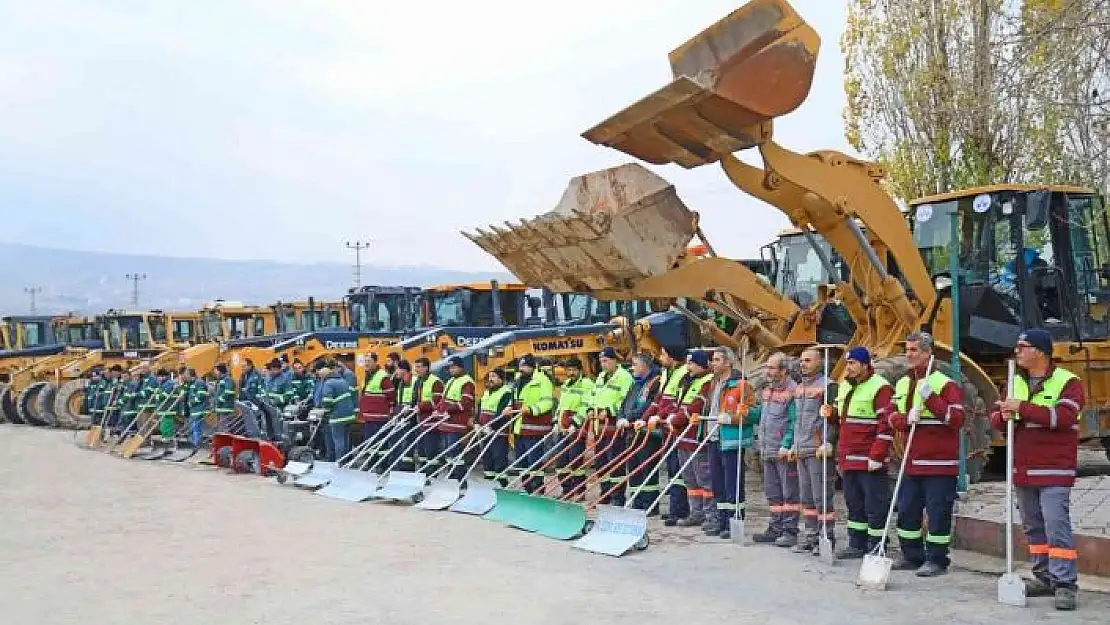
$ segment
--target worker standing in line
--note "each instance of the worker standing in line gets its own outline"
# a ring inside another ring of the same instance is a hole
[[[227,365],[223,363],[218,363],[215,368],[217,378],[214,395],[215,401],[215,410],[218,420],[217,431],[229,432],[232,425],[232,418],[236,411],[235,402],[236,394],[234,384],[230,376]]]
[[[835,422],[830,424],[820,413],[826,397],[835,397],[836,390],[824,374],[824,359],[821,349],[807,348],[800,355],[801,382],[795,387],[796,424],[794,431],[794,447],[799,479],[801,511],[804,522],[803,535],[793,551],[819,555],[819,537],[822,520],[825,524],[827,538],[835,546],[835,508],[833,501],[835,491],[836,469],[834,462],[834,451],[837,430]]]
[[[289,393],[290,379],[283,370],[281,361],[275,357],[266,366],[266,377],[264,381],[262,398],[274,409],[273,419],[268,419],[267,430],[272,440],[280,440],[282,424],[281,414],[286,404]],[[264,415],[268,413],[263,411]]]
[[[702,526],[704,530],[716,524],[716,518],[708,456],[704,447],[697,452],[698,445],[707,434],[707,428],[700,418],[709,408],[708,394],[713,377],[709,357],[705,351],[697,350],[690,353],[687,365],[690,381],[683,391],[680,403],[668,418],[666,423],[678,433],[678,462],[680,467],[685,466],[682,477],[686,485],[690,508],[690,515],[677,523],[682,527]]]
[[[534,355],[526,354],[518,360],[518,373],[515,383],[513,409],[518,411],[512,430],[515,437],[515,449],[517,458],[522,458],[518,471],[523,471],[540,460],[544,451],[539,443],[551,430],[553,426],[554,392],[553,384],[546,374],[536,369],[536,361]],[[523,485],[529,494],[542,489],[544,477],[538,466],[523,477]]]
[[[1013,384],[1013,396],[997,403],[991,415],[992,427],[1005,433],[1007,420],[1014,420],[1014,465],[1013,482],[1033,568],[1033,577],[1025,581],[1027,595],[1031,597],[1054,596],[1056,610],[1075,610],[1077,606],[1078,555],[1070,515],[1071,490],[1076,478],[1079,432],[1085,394],[1081,379],[1073,373],[1056,365],[1053,359],[1052,337],[1046,329],[1034,328],[1019,334],[1015,349],[1015,357],[1018,371]]]
[[[339,371],[324,367],[319,370],[322,383],[322,388],[319,394],[320,398],[317,407],[327,410],[327,434],[331,441],[331,448],[332,460],[337,461],[346,454],[349,447],[349,427],[356,419],[354,397],[350,390],[349,384]]]
[[[749,416],[759,419],[757,438],[763,469],[764,492],[771,515],[769,526],[763,533],[752,536],[755,543],[772,543],[779,547],[794,547],[798,542],[800,504],[798,470],[792,457],[794,444],[794,433],[797,416],[795,397],[796,382],[788,375],[788,361],[785,353],[777,352],[769,357],[765,365],[770,384],[761,391],[761,403],[749,410]]]
[[[263,394],[263,385],[262,376],[255,366],[252,358],[244,358],[244,369],[238,379],[239,399],[241,401],[257,402]]]
[[[372,353],[367,361],[366,374],[363,388],[358,400],[358,415],[357,420],[362,424],[364,440],[375,436],[385,423],[389,420],[393,413],[396,396],[394,384],[388,373],[379,364],[377,355]],[[389,451],[384,445],[374,455],[378,460]],[[333,372],[342,379],[342,374],[337,371]]]
[[[652,404],[645,412],[641,418],[646,424],[651,423],[653,431],[658,432],[655,424],[669,416],[678,406],[681,394],[689,383],[688,369],[685,363],[687,351],[685,347],[671,345],[661,347],[659,358],[661,367],[660,380],[661,390]],[[668,488],[668,513],[663,518],[665,526],[675,526],[679,520],[687,517],[690,512],[687,490],[684,482],[680,477]],[[677,452],[673,451],[666,457],[666,467],[669,478],[677,475],[680,464],[677,459]]]
[[[582,427],[594,392],[594,382],[583,374],[583,364],[578,357],[570,357],[563,365],[564,379],[559,392],[558,406],[555,411],[557,418],[556,426],[563,437],[579,437],[557,460],[556,476],[567,492],[576,488],[586,479],[587,469],[581,461],[586,448],[586,432],[579,433],[577,429]]]
[[[403,358],[399,352],[393,351],[388,354],[386,360],[384,367],[386,373],[389,377],[394,387],[396,387],[398,378],[397,370],[397,366]]]
[[[102,391],[104,409],[111,431],[119,435],[127,424],[122,422],[121,412],[122,408],[122,395],[124,388],[124,381],[122,377],[122,368],[118,363],[108,369],[106,376],[106,383]]]
[[[120,411],[121,421],[125,426],[135,419],[141,407],[139,403],[142,380],[138,372],[137,371],[129,373],[127,381],[121,388],[120,397]]]
[[[501,416],[512,403],[512,389],[505,383],[506,373],[503,368],[498,367],[487,373],[485,390],[479,403],[479,415],[475,428],[484,429],[490,434],[504,426],[506,418]],[[500,432],[493,441],[488,442],[489,446],[483,458],[483,475],[485,479],[492,480],[508,467],[508,432]],[[507,486],[507,478],[501,478],[501,487]]]
[[[311,374],[306,370],[304,364],[298,359],[294,359],[292,366],[292,376],[288,387],[289,395],[288,402],[294,402],[313,399],[315,387],[315,380]]]
[[[711,361],[711,368],[714,375],[709,392],[709,414],[717,416],[719,429],[711,438],[711,443],[707,446],[710,464],[711,479],[716,505],[714,521],[706,530],[707,535],[731,539],[730,520],[744,501],[743,479],[744,466],[736,463],[742,461],[741,450],[742,441],[740,419],[747,417],[749,408],[754,402],[754,396],[739,370],[735,352],[727,346],[720,346],[714,349]],[[750,420],[744,419],[744,433],[750,446],[754,430]],[[736,479],[738,469],[740,473],[739,487]]]
[[[933,354],[933,339],[927,332],[914,332],[907,337],[905,348],[909,369],[896,383],[894,393],[894,408],[889,417],[892,431],[908,434],[911,426],[916,424],[916,430],[905,464],[905,471],[899,494],[897,528],[902,556],[893,566],[893,570],[916,570],[916,576],[931,577],[946,573],[950,562],[948,556],[951,534],[953,508],[957,495],[957,479],[959,471],[959,433],[963,423],[964,410],[962,389],[954,380],[937,370],[936,364],[926,378],[930,358]],[[924,532],[922,526],[923,512],[928,516],[928,532]]]
[[[203,430],[204,420],[209,412],[209,403],[210,395],[207,383],[198,377],[195,368],[187,368],[182,378],[186,390],[185,405],[189,426],[189,441],[195,447],[199,446],[203,438]]]
[[[893,438],[889,422],[894,389],[886,379],[874,372],[869,351],[863,347],[852,347],[846,357],[846,379],[838,385],[836,404],[822,406],[822,417],[838,417],[840,426],[837,454],[839,471],[842,477],[844,497],[848,513],[848,546],[835,555],[841,559],[860,559],[876,547],[884,535],[891,493],[886,469],[889,452]]]
[[[619,363],[619,356],[613,347],[607,345],[599,355],[600,371],[594,384],[594,392],[590,404],[592,413],[593,433],[600,449],[609,448],[594,459],[594,471],[598,470],[610,464],[627,450],[627,441],[625,434],[630,425],[629,420],[620,417],[620,410],[629,392],[635,384],[632,374]],[[602,478],[600,485],[602,496],[598,503],[623,506],[625,502],[625,489],[616,486],[626,481],[626,465],[617,465]],[[600,443],[606,438],[613,438],[613,445]]]
[[[419,422],[429,420],[443,399],[444,383],[438,376],[431,372],[431,364],[429,359],[425,357],[415,359],[415,382],[414,395],[417,399],[415,419]],[[430,460],[432,456],[424,456],[424,452],[432,444],[423,442],[430,437],[438,437],[438,432],[431,432],[425,436],[412,452],[416,462],[421,463]],[[419,434],[406,428],[404,432],[406,447]],[[423,430],[430,428],[428,424]]]
[[[346,365],[342,358],[337,357],[334,362],[334,368],[337,369],[343,379],[347,381],[353,397],[358,396],[358,386],[356,374],[351,368]]]
[[[428,450],[430,458],[436,456],[457,442],[465,433],[471,429],[476,395],[476,386],[473,379],[465,370],[461,358],[456,356],[449,359],[448,370],[450,377],[445,384],[443,397],[437,411],[449,417],[437,426],[436,448]],[[440,460],[451,466],[449,470],[449,479],[463,480],[465,468],[460,445],[456,446],[451,454]],[[433,471],[437,468],[433,465],[426,470]]]
[[[182,400],[184,388],[180,386],[180,382],[172,379],[168,370],[164,369],[159,369],[156,374],[156,378],[159,385],[157,400],[158,409],[156,415],[159,420],[160,434],[164,442],[168,442],[173,438],[176,431],[176,420],[184,409]]]
[[[655,366],[651,353],[639,352],[632,357],[631,373],[634,381],[620,409],[619,418],[632,423],[637,432],[645,426],[642,416],[655,400],[661,388],[661,378],[659,368]],[[632,508],[647,511],[648,516],[656,516],[658,512],[657,508],[648,510],[648,506],[658,497],[661,485],[661,477],[657,471],[652,478],[653,483],[645,483],[655,466],[644,465],[646,461],[660,449],[661,437],[656,429],[648,433],[648,438],[641,449],[631,460],[628,479],[628,487],[631,493],[638,491],[632,502]]]
[[[402,360],[397,364],[394,379],[397,384],[394,415],[417,406],[417,398],[416,394],[417,382],[412,370],[412,365],[406,360]],[[414,450],[409,449],[404,457],[399,456],[408,446],[407,442],[402,443],[403,431],[399,429],[386,435],[386,441],[382,448],[393,450],[386,462],[391,464],[399,458],[398,470],[405,471],[415,471],[416,455]]]
[[[95,368],[90,371],[89,380],[85,388],[84,407],[84,413],[90,415],[92,425],[99,425],[104,415],[104,411],[100,399],[103,389],[106,385],[101,368]]]

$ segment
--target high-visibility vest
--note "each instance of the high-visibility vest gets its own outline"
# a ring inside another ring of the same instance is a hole
[[[384,395],[383,382],[388,376],[384,370],[379,368],[368,378],[364,386],[363,390],[365,394],[378,395]]]
[[[444,393],[444,397],[447,401],[456,402],[461,402],[462,390],[467,383],[473,383],[473,379],[469,375],[464,373],[463,375],[451,378],[447,381]],[[430,383],[424,386],[431,388]]]
[[[440,381],[438,377],[433,374],[429,374],[428,377],[421,381],[421,387],[420,400],[423,402],[432,402],[434,398],[434,394],[433,391],[435,382]]]
[[[900,413],[908,415],[908,398],[911,379],[909,375],[904,375],[895,386],[894,395],[895,403]],[[951,378],[935,370],[925,380],[934,393],[939,393]],[[913,408],[917,408],[920,418],[937,418],[925,405],[919,394],[915,391],[912,404]]]
[[[1055,367],[1051,376],[1044,381],[1041,391],[1030,399],[1030,390],[1026,381],[1022,376],[1014,376],[1013,394],[1015,399],[1028,401],[1034,405],[1049,408],[1055,407],[1065,386],[1071,380],[1079,377],[1073,373],[1060,367]]]
[[[487,389],[480,400],[480,408],[481,412],[492,415],[497,416],[497,410],[501,403],[504,396],[509,393],[511,389],[507,385],[503,385],[495,390],[491,390]]]
[[[688,372],[688,367],[684,364],[677,367],[672,371],[668,372],[665,369],[661,375],[662,395],[677,399],[678,394],[678,390],[682,380]]]
[[[401,406],[407,406],[412,405],[415,388],[415,381],[411,381],[407,384],[402,384],[398,392],[398,404]]]
[[[838,410],[843,418],[851,419],[877,420],[877,414],[874,407],[874,399],[880,389],[890,386],[889,382],[881,376],[873,373],[868,380],[858,385],[853,385],[848,379],[839,385],[837,401]],[[854,389],[850,403],[846,403],[847,396]]]

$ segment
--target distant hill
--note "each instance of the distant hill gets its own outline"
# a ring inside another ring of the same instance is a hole
[[[280,263],[272,261],[247,261],[181,258],[63,250],[0,242],[0,314],[26,314],[29,310],[29,297],[23,287],[36,284],[43,289],[36,297],[39,313],[50,314],[69,312],[99,313],[109,308],[130,307],[131,283],[123,277],[129,272],[142,271],[149,277],[140,283],[140,307],[192,310],[199,308],[203,302],[219,298],[257,304],[311,297],[324,300],[339,299],[353,283],[353,267],[339,263]],[[444,283],[490,280],[515,281],[511,274],[463,271],[432,267],[387,267],[363,266],[362,284],[422,286]]]

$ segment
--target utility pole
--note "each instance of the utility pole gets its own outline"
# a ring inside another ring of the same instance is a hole
[[[361,250],[370,248],[370,243],[367,241],[359,241],[351,242],[349,241],[345,244],[348,249],[353,249],[355,253],[355,257],[354,280],[356,289],[361,286]]]
[[[125,277],[133,282],[131,304],[131,305],[137,309],[139,301],[139,281],[147,278],[146,273],[128,273]]]
[[[30,314],[34,316],[37,312],[36,299],[37,294],[41,292],[42,288],[38,286],[29,286],[24,288],[24,291],[29,294],[30,298]]]

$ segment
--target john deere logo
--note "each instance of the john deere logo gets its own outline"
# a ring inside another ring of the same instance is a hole
[[[562,351],[576,349],[580,349],[584,347],[584,339],[578,338],[569,338],[565,339],[560,339],[544,341],[534,341],[532,345],[532,349],[537,352],[554,351]]]
[[[357,341],[326,341],[325,343],[326,349],[330,350],[353,349],[357,348]]]

